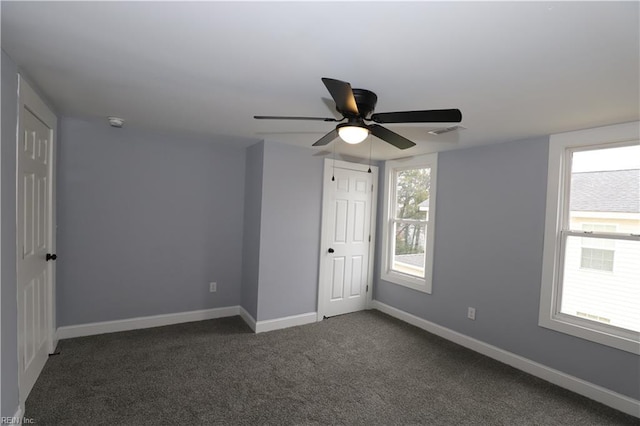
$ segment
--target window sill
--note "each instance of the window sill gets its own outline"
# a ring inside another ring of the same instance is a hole
[[[380,278],[385,281],[398,285],[410,288],[424,293],[431,294],[431,285],[425,279],[421,279],[397,272],[393,271],[382,273]]]
[[[540,317],[539,326],[611,347],[628,352],[640,355],[640,333],[626,332],[622,331],[625,335],[614,334],[614,328],[585,319],[563,314],[557,314],[551,317]]]
[[[394,264],[394,271],[404,276],[405,274],[409,276],[414,277],[418,280],[423,280],[423,278],[418,278],[418,273],[424,277],[424,268],[422,267],[396,261]]]

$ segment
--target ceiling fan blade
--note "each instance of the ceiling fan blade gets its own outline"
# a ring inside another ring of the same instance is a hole
[[[368,127],[373,135],[395,146],[400,149],[406,149],[415,146],[416,144],[408,139],[384,127],[377,124],[373,124],[368,126]]]
[[[351,87],[349,83],[334,79],[326,78],[321,78],[330,93],[336,104],[338,111],[347,115],[358,115],[359,113],[355,98]]]
[[[431,123],[460,122],[462,119],[462,115],[460,109],[443,109],[439,110],[406,111],[402,112],[376,113],[371,116],[371,120],[377,123]]]
[[[334,129],[328,133],[312,145],[315,146],[320,146],[327,145],[338,137],[338,134],[337,129]]]
[[[265,119],[288,120],[310,120],[330,122],[337,122],[342,121],[334,118],[311,117],[292,116],[254,116],[254,119]]]

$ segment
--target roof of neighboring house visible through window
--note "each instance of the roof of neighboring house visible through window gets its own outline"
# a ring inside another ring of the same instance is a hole
[[[616,170],[572,173],[570,203],[570,211],[590,211],[636,213],[640,212],[640,169],[633,169],[629,170]]]

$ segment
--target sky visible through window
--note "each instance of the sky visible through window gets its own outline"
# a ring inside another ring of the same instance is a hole
[[[640,145],[627,146],[616,148],[609,148],[577,152],[573,154],[572,167],[572,173],[612,170],[619,170],[640,169]]]

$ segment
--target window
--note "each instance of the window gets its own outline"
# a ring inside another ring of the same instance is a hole
[[[640,145],[638,141],[638,123],[625,124],[552,136],[550,140],[546,224],[539,325],[634,353],[640,353],[640,253]]]
[[[609,250],[593,248],[588,248],[583,246],[581,254],[581,262],[580,267],[583,269],[589,269],[606,271],[613,272],[613,258],[614,252],[613,250]],[[594,240],[596,243],[598,240]]]
[[[608,239],[598,239],[582,237],[582,243],[580,267],[584,269],[589,269],[613,272],[613,268],[615,241]],[[607,233],[612,233],[616,232],[616,225],[606,224],[596,224],[586,223],[582,225],[582,230],[586,233],[600,232]]]
[[[416,157],[410,160],[395,160],[385,162],[386,179],[385,183],[383,241],[383,255],[381,278],[387,281],[425,292],[431,293],[431,276],[433,257],[433,236],[437,163],[437,154]]]

